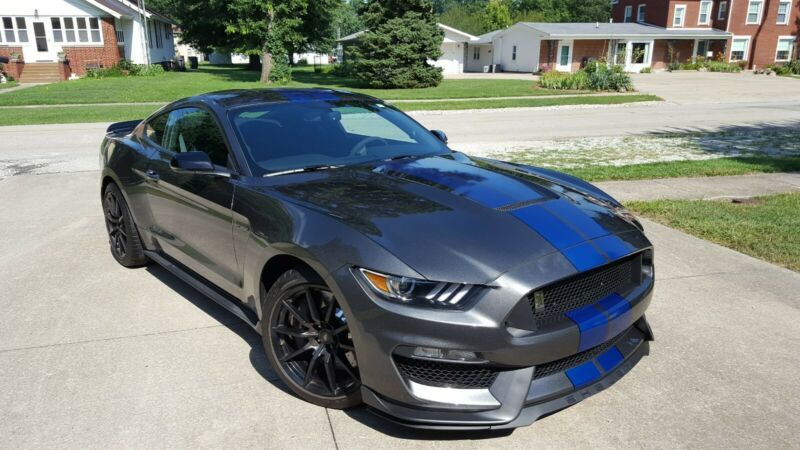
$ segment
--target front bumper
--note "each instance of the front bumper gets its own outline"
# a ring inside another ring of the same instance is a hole
[[[573,268],[562,265],[555,254],[552,261],[540,260],[538,265],[511,272],[497,280],[495,289],[488,290],[466,311],[448,311],[409,307],[377,299],[364,290],[346,268],[336,272],[328,281],[338,297],[347,300],[342,305],[347,315],[357,354],[364,402],[376,412],[404,425],[421,428],[450,429],[493,429],[525,426],[545,415],[567,407],[611,385],[633,367],[649,350],[649,342],[653,337],[644,315],[652,297],[653,274],[625,295],[625,314],[614,315],[605,310],[604,336],[598,339],[597,328],[583,329],[583,325],[592,326],[591,321],[565,321],[536,328],[530,325],[531,307],[524,299],[533,289],[547,284],[541,267],[548,267],[546,278],[559,280],[575,274]],[[429,384],[410,377],[408,371],[400,370],[397,357],[407,348],[428,347],[476,352],[484,361],[484,366],[493,368],[497,375],[486,386],[454,386]]]

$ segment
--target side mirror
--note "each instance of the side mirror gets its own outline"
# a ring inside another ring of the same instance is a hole
[[[230,173],[226,171],[221,171],[217,170],[207,154],[200,151],[177,153],[170,162],[170,167],[176,172],[204,174],[209,175],[229,177]]]
[[[449,143],[448,142],[448,138],[446,134],[443,131],[439,130],[432,130],[431,133],[438,139],[445,144]]]

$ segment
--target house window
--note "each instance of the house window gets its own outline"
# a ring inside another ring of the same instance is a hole
[[[100,24],[98,18],[90,18],[89,23],[91,38],[92,42],[101,42]]]
[[[517,47],[515,44],[512,48],[512,60],[515,61],[516,61],[517,57]]]
[[[59,43],[63,42],[63,32],[61,24],[61,19],[54,16],[51,20],[51,25],[53,32],[53,37],[55,42]]]
[[[712,7],[713,5],[712,1],[707,0],[701,2],[699,15],[698,24],[702,25],[706,25],[710,24]]]
[[[631,21],[632,15],[632,5],[627,5],[624,10],[624,22],[627,23]]]
[[[727,17],[728,3],[727,1],[722,1],[719,6],[718,15],[718,20],[726,20]]]
[[[100,22],[98,18],[72,17],[51,17],[51,24],[53,35],[53,40],[58,43],[66,42],[69,43],[102,43],[102,38],[100,30]]]
[[[791,0],[783,0],[778,4],[777,24],[782,25],[786,25],[789,23],[789,19],[791,6]]]
[[[763,2],[763,0],[750,0],[748,7],[748,11],[746,20],[746,24],[759,24],[761,21],[761,17]]]
[[[146,27],[147,25],[148,37],[148,45],[151,50],[154,47],[153,38],[152,22],[149,23],[145,22]]]
[[[749,43],[749,37],[744,37],[742,38],[733,38],[732,42],[731,53],[730,61],[741,61],[745,60]]]
[[[76,37],[74,23],[74,18],[64,18],[63,20],[65,32],[66,40],[68,42],[76,42]]]
[[[776,61],[781,62],[790,61],[792,53],[794,44],[796,38],[793,36],[781,36],[778,40],[776,55]]]
[[[162,28],[160,23],[153,22],[152,24],[154,29],[154,33],[156,38],[156,48],[163,48],[163,43]]]
[[[632,44],[631,59],[632,64],[650,64],[650,44],[646,42],[640,42]]]
[[[637,22],[641,23],[645,23],[646,13],[646,4],[639,4],[637,10]]]
[[[684,26],[686,10],[686,5],[676,5],[673,18],[673,27],[682,27]]]
[[[2,29],[2,33],[0,33],[7,43],[13,43],[15,42],[28,43],[28,34],[26,22],[24,17],[3,17],[0,21],[0,29]]]
[[[479,60],[480,58],[480,47],[476,46],[474,46],[473,49],[473,60]]]
[[[23,43],[28,42],[28,31],[27,31],[25,18],[21,17],[17,17],[16,22],[18,34],[19,41]]]

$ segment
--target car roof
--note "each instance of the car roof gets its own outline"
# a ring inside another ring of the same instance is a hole
[[[370,96],[342,90],[319,88],[264,88],[262,89],[245,89],[218,91],[199,95],[183,100],[183,102],[200,102],[214,104],[226,110],[267,103],[296,103],[316,101],[328,101],[351,100],[374,102],[382,101]]]

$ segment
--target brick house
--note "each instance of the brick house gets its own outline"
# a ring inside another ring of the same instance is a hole
[[[726,61],[748,61],[751,68],[761,68],[767,65],[784,62],[798,57],[798,50],[800,42],[800,0],[612,0],[613,7],[612,14],[614,22],[639,21],[669,29],[702,30],[712,29],[728,31],[732,36],[720,47],[719,43],[698,40],[690,51],[693,56],[711,52],[715,55],[721,53]]]
[[[483,35],[468,43],[467,55],[476,61],[468,61],[467,68],[472,71],[480,71],[484,65],[497,65],[503,71],[512,72],[575,71],[591,60],[605,59],[624,66],[626,71],[638,72],[645,68],[666,69],[671,62],[693,57],[693,50],[699,42],[707,42],[709,47],[722,49],[731,36],[728,32],[712,28],[700,29],[674,29],[641,23],[536,23],[520,22],[508,28]]]
[[[140,8],[135,0],[27,0],[18,2],[6,1],[0,2],[0,56],[12,58],[4,70],[22,82],[42,82],[64,80],[72,74],[83,76],[89,68],[112,67],[123,57],[137,64],[170,62],[174,56],[174,43],[171,20],[152,11]]]

